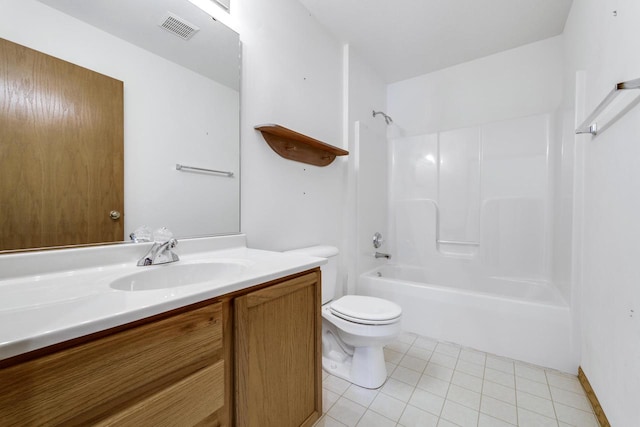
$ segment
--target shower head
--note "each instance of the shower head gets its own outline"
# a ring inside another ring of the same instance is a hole
[[[386,123],[388,125],[392,123],[393,123],[393,121],[390,116],[381,111],[377,111],[373,110],[372,113],[373,117],[375,117],[380,114],[381,115],[383,116]]]

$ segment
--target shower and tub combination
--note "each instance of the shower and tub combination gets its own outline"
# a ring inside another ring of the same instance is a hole
[[[558,244],[554,235],[554,169],[552,140],[554,136],[554,114],[542,114],[443,132],[391,139],[389,143],[389,238],[387,250],[393,257],[376,268],[359,276],[356,293],[384,298],[399,304],[403,311],[403,330],[441,340],[454,342],[483,351],[569,372],[576,371],[569,284],[553,282],[555,251]]]
[[[394,265],[386,265],[364,274],[359,278],[358,293],[387,299],[401,305],[403,312],[403,330],[485,351],[490,353],[568,372],[575,372],[572,355],[571,320],[569,307],[553,286],[545,283],[505,278],[477,277],[457,271],[435,270]]]

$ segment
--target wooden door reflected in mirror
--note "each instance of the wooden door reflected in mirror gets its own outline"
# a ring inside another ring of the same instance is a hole
[[[121,241],[123,236],[124,194],[123,169],[123,82],[0,38],[0,146],[0,250],[7,250]],[[110,215],[111,210],[119,212],[120,216],[114,220]]]

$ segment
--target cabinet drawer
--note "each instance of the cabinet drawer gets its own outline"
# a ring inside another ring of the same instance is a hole
[[[212,366],[201,370],[181,381],[159,392],[145,400],[96,424],[96,426],[130,426],[134,427],[149,426],[174,426],[179,427],[195,425],[222,407],[224,403],[224,361],[220,361]]]
[[[2,389],[0,396],[0,417],[3,426],[56,425],[85,425],[97,422],[111,414],[117,413],[196,372],[213,364],[222,358],[222,304],[218,303],[134,328],[30,361],[0,370],[0,382]]]

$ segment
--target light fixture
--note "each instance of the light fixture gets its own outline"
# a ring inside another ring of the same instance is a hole
[[[228,12],[229,12],[230,8],[230,0],[212,0],[215,2]]]
[[[236,24],[234,20],[230,14],[228,10],[228,6],[225,5],[224,1],[210,0],[189,0],[191,3],[209,15],[214,19],[221,22],[233,30],[238,32]]]

